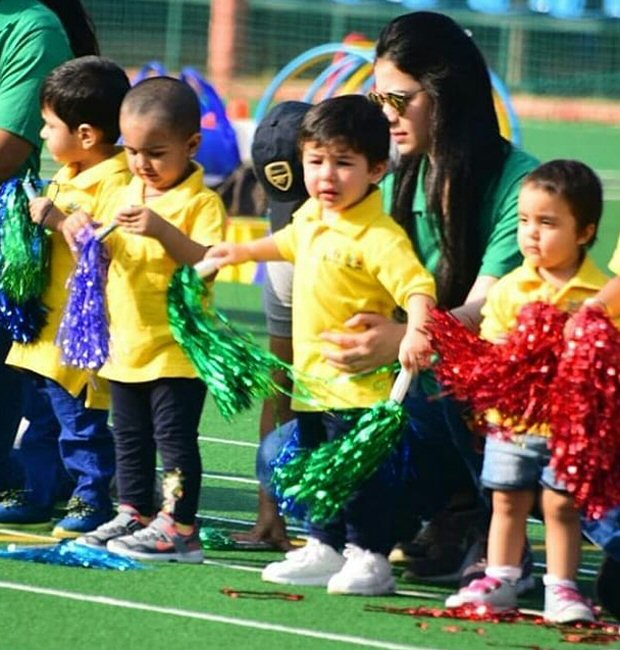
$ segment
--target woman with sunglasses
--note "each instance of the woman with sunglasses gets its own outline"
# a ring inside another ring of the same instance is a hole
[[[436,278],[439,306],[455,310],[461,319],[476,327],[481,306],[490,287],[502,276],[520,264],[521,257],[517,245],[517,197],[522,178],[537,165],[537,160],[513,146],[500,135],[487,65],[470,35],[444,14],[417,12],[396,17],[381,32],[376,47],[375,78],[376,90],[369,98],[383,106],[400,159],[385,188],[394,218],[407,230],[421,259]],[[478,475],[482,456],[474,450],[471,434],[457,405],[450,398],[428,399],[436,388],[428,388],[428,382],[420,381],[407,400],[416,433],[412,440],[415,471],[413,516],[432,521],[411,543],[401,545],[392,558],[408,562],[410,578],[456,579],[468,563],[466,551],[483,541],[488,515],[478,496]],[[339,350],[325,353],[337,367],[357,374],[396,360],[398,343],[404,331],[404,325],[374,314],[359,314],[348,323],[354,334],[325,333],[325,339],[339,346]]]

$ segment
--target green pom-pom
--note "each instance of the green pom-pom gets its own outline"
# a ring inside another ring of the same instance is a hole
[[[228,418],[250,408],[256,398],[262,400],[275,395],[277,387],[272,377],[273,370],[284,367],[283,363],[274,355],[260,347],[248,336],[240,334],[212,308],[205,309],[208,289],[193,267],[185,266],[175,272],[168,290],[168,314],[173,335],[192,362],[201,378],[207,385],[222,415]]]
[[[16,183],[14,190],[7,198],[6,213],[2,222],[0,237],[2,244],[2,264],[0,270],[0,289],[20,306],[29,300],[39,298],[49,284],[49,260],[50,250],[48,237],[43,228],[30,220],[28,200],[21,183]]]
[[[308,506],[310,519],[314,522],[325,522],[331,520],[338,513],[366,479],[379,469],[399,441],[408,417],[405,408],[396,401],[388,400],[378,404],[362,415],[352,430],[342,437],[322,445],[307,458],[303,457],[304,467],[293,467],[289,473],[283,467],[273,480],[285,497]]]

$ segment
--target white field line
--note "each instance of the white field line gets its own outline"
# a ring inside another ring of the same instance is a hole
[[[256,443],[241,441],[231,440],[223,438],[214,437],[208,436],[199,436],[198,439],[199,441],[206,442],[218,443],[236,446],[248,447],[256,449],[259,445]]]
[[[208,479],[242,483],[254,485],[258,485],[259,481],[256,479],[251,479],[246,477],[242,477],[225,475],[211,473],[207,472],[203,472],[201,477]]]
[[[30,586],[23,584],[0,581],[0,589],[4,589],[30,593],[64,599],[110,606],[118,608],[152,612],[164,615],[200,620],[234,626],[311,638],[333,641],[360,647],[378,648],[384,650],[438,650],[433,648],[399,644],[361,637],[313,630],[263,622],[250,619],[236,618],[203,612],[173,608],[164,607],[102,596],[96,596],[75,592]]]
[[[250,527],[254,526],[255,520],[246,520],[213,515],[203,511],[199,511],[198,514],[201,519],[215,521],[223,523],[241,525]],[[287,523],[287,532],[303,533],[307,532],[305,528]]]
[[[231,475],[207,472],[203,472],[201,475],[203,479],[208,479],[225,481],[230,482],[242,483],[254,485],[258,485],[260,483],[257,479],[240,476]],[[159,474],[163,474],[163,469],[160,465],[156,469]]]

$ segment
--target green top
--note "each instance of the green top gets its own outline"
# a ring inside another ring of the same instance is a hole
[[[531,155],[513,146],[506,160],[500,177],[484,197],[480,212],[479,224],[484,246],[484,252],[479,275],[501,277],[521,264],[522,258],[517,242],[518,210],[518,195],[523,178],[538,165],[538,161]],[[428,211],[424,187],[424,179],[427,169],[427,158],[420,165],[417,185],[412,208],[415,220],[413,232],[415,247],[422,262],[431,273],[435,274],[441,255],[441,244],[436,215]],[[390,205],[393,188],[393,174],[382,183],[386,202]]]
[[[36,0],[0,0],[0,128],[23,138],[35,147],[26,165],[38,172],[41,146],[40,131],[43,125],[40,112],[39,94],[42,81],[53,68],[73,57],[68,40],[61,22],[53,12]]]

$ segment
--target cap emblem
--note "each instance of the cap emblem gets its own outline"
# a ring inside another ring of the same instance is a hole
[[[276,161],[266,165],[264,168],[265,177],[268,182],[277,189],[283,192],[289,191],[293,183],[293,172],[288,161]]]

